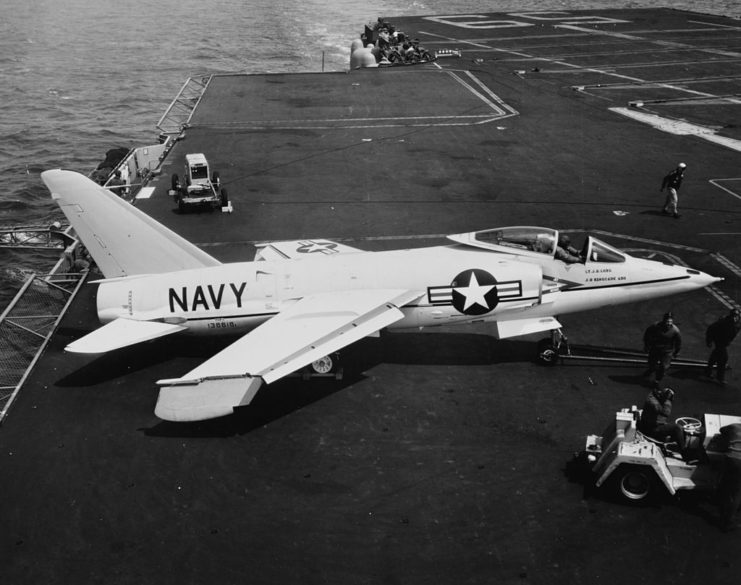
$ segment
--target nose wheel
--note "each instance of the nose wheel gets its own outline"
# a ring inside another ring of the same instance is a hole
[[[570,351],[567,338],[561,329],[555,329],[551,331],[551,337],[542,339],[538,344],[537,349],[537,361],[544,365],[553,366],[558,363],[560,356],[565,355],[569,355]]]

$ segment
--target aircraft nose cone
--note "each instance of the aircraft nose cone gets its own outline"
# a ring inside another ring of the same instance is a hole
[[[724,280],[722,277],[716,277],[700,271],[692,269],[687,269],[687,273],[690,275],[691,279],[699,285],[704,287],[713,284],[720,282]]]

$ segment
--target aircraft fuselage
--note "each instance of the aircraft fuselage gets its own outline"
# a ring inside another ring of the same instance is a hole
[[[569,313],[692,290],[707,285],[713,277],[686,268],[627,256],[626,261],[618,263],[593,262],[568,264],[552,259],[511,257],[465,246],[455,245],[381,252],[362,252],[286,260],[245,262],[205,268],[103,281],[98,292],[98,315],[104,323],[120,317],[137,320],[154,320],[186,326],[191,333],[242,333],[255,327],[304,296],[330,291],[364,289],[402,289],[420,291],[417,300],[403,307],[404,318],[393,324],[391,328],[413,328],[481,321],[533,318]]]

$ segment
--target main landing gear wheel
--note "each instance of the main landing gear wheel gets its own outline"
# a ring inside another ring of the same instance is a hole
[[[316,377],[333,377],[338,380],[343,379],[343,369],[340,365],[340,355],[337,351],[313,362],[304,368],[301,375],[306,380]]]
[[[329,374],[333,369],[335,365],[333,360],[331,356],[325,356],[311,363],[311,367],[314,372],[318,374]]]

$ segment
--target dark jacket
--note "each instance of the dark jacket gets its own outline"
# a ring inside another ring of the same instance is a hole
[[[672,352],[677,355],[681,349],[682,343],[681,333],[677,327],[672,324],[666,331],[663,326],[663,322],[660,321],[649,326],[646,330],[643,338],[644,344],[648,351],[658,351]]]
[[[712,343],[719,347],[726,347],[731,343],[738,333],[741,328],[741,324],[737,324],[732,317],[729,315],[718,320],[709,326],[706,331],[706,342],[709,346]]]
[[[741,424],[735,423],[722,427],[720,430],[721,440],[728,457],[736,459],[741,459]]]
[[[680,187],[683,179],[683,173],[680,169],[676,169],[664,177],[662,184],[661,190],[663,191],[666,187],[677,189],[677,191]]]
[[[673,403],[671,396],[665,396],[663,401],[660,399],[661,391],[655,389],[646,397],[638,427],[640,431],[649,434],[653,433],[657,427],[667,423],[671,414]]]

